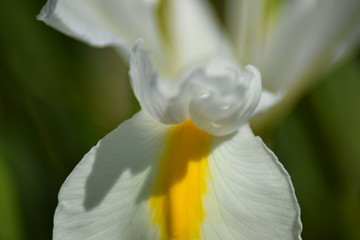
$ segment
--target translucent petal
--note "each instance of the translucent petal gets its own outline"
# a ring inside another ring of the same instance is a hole
[[[314,0],[274,1],[257,1],[241,0],[239,1],[229,1],[227,18],[232,38],[239,57],[242,62],[256,65],[261,71],[263,78],[263,87],[267,90],[273,92],[290,92],[297,89],[302,90],[304,86],[310,84],[309,80],[313,80],[327,69],[329,65],[360,43],[359,29],[360,21],[359,17],[360,11],[360,0],[346,0],[342,1],[332,0]]]
[[[270,108],[276,104],[281,100],[282,100],[285,94],[280,92],[276,93],[268,92],[270,91],[263,90],[262,92],[260,101],[253,115],[254,115],[265,112],[270,109]]]
[[[177,59],[177,65],[176,69],[181,70],[198,61],[201,60],[207,59],[219,54],[226,55],[230,54],[229,52],[228,45],[219,26],[214,13],[213,13],[205,0],[166,0],[166,6],[163,21],[166,27],[171,46],[174,50],[171,57]]]
[[[255,64],[257,59],[263,54],[263,47],[264,39],[267,33],[266,30],[271,19],[268,17],[264,22],[264,13],[266,8],[270,1],[260,0],[256,1],[248,0],[231,0],[227,1],[225,18],[229,33],[233,43],[233,47],[239,59],[242,64]]]
[[[160,42],[156,24],[155,8],[155,4],[150,1],[138,0],[48,0],[48,1],[38,16],[38,19],[43,21],[49,25],[67,34],[96,46],[117,45],[125,46],[127,51],[129,50],[131,45],[139,38],[145,38],[149,46],[153,51],[157,51]]]
[[[260,138],[254,136],[248,126],[244,126],[235,134],[228,136],[214,138],[211,153],[208,159],[209,176],[208,185],[208,194],[204,196],[204,202],[206,214],[206,218],[203,224],[204,239],[213,240],[235,240],[242,239],[271,240],[275,239],[284,240],[296,240],[301,239],[300,235],[302,227],[300,220],[300,211],[289,175],[275,156],[264,144]]]
[[[258,65],[264,77],[264,87],[271,91],[284,90],[298,88],[298,86],[306,84],[306,80],[314,79],[318,75],[322,73],[333,62],[334,56],[344,45],[353,34],[360,22],[359,16],[360,12],[360,1],[356,0],[346,0],[342,1],[332,0],[320,0],[318,1],[291,1],[283,8],[283,14],[279,20],[277,28],[274,32],[273,38],[268,43],[263,58],[258,60]]]
[[[160,151],[162,151],[168,129],[162,125],[153,121],[141,111],[131,119],[123,123],[102,140],[86,154],[64,183],[59,194],[59,204],[56,210],[54,222],[54,240],[89,239],[123,240],[136,239],[158,239],[157,232],[150,223],[151,219],[148,213],[147,200],[150,194],[148,185],[151,169],[156,162]]]

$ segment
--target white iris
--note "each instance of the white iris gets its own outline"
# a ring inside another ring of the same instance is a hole
[[[38,18],[61,31],[95,46],[113,45],[123,53],[130,54],[130,73],[133,90],[143,110],[110,133],[87,153],[62,186],[54,222],[54,240],[88,239],[115,240],[199,239],[216,240],[297,240],[301,239],[300,211],[289,175],[275,156],[251,130],[247,122],[254,114],[266,110],[282,98],[284,93],[294,93],[294,89],[302,89],[308,76],[321,73],[334,59],[354,46],[354,39],[359,39],[359,21],[356,17],[360,10],[360,0],[268,1],[228,1],[226,16],[227,35],[219,26],[209,6],[202,0],[49,0],[43,9]],[[131,50],[131,46],[139,37],[145,40],[145,46],[154,56],[154,65],[148,52],[140,48],[140,41]],[[195,209],[198,228],[191,232],[191,212],[181,212]],[[155,215],[161,216],[155,222],[148,199],[154,199]],[[240,67],[243,63],[256,64],[262,73],[262,83],[259,71],[253,66]],[[154,185],[162,186],[159,193]],[[262,93],[261,84],[266,89]],[[205,215],[199,209],[204,208]]]

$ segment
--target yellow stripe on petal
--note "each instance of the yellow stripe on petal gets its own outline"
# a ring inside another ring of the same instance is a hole
[[[204,220],[205,212],[202,201],[202,197],[206,192],[206,179],[208,175],[207,157],[210,151],[211,135],[197,128],[191,121],[174,126],[169,133],[165,150],[160,159],[160,167],[155,179],[155,184],[150,199],[150,209],[153,215],[153,224],[160,226],[161,236],[162,240],[185,240],[200,239],[201,235],[201,222]]]

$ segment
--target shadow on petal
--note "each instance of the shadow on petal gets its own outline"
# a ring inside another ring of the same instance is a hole
[[[122,191],[123,189],[134,188],[137,186],[140,177],[152,164],[158,157],[160,152],[163,148],[168,127],[153,121],[143,113],[139,113],[129,120],[123,123],[98,143],[94,148],[94,160],[92,165],[92,169],[86,180],[85,193],[83,204],[86,211],[90,211],[102,203],[102,202],[111,191]]]

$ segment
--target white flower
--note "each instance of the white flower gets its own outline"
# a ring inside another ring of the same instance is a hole
[[[286,93],[303,84],[309,73],[318,74],[341,52],[351,48],[358,37],[359,28],[357,17],[360,4],[357,0],[297,1],[285,1],[281,7],[273,7],[266,19],[262,17],[270,1],[229,1],[228,19],[230,39],[220,29],[209,7],[202,0],[61,0],[57,1],[49,0],[39,15],[39,19],[70,35],[96,46],[114,45],[122,52],[130,52],[130,47],[139,37],[145,39],[146,48],[151,49],[152,57],[136,43],[131,52],[130,63],[130,74],[134,91],[143,109],[131,119],[122,124],[97,144],[83,159],[65,182],[59,194],[59,205],[55,213],[54,239],[168,239],[172,240],[207,239],[284,239],[300,239],[301,226],[299,208],[289,176],[273,154],[258,137],[254,136],[247,123],[254,114],[270,107]],[[241,68],[242,63],[256,64],[264,74],[262,84],[259,71],[251,65]],[[335,16],[336,21],[329,28],[325,23],[333,20]],[[262,93],[261,84],[267,90]]]
[[[178,81],[164,85],[154,68],[148,53],[139,47],[139,41],[132,49],[130,61],[130,73],[134,91],[143,109],[131,119],[125,122],[99,142],[82,160],[63,184],[59,196],[59,204],[55,214],[54,239],[113,239],[136,240],[151,239],[183,240],[198,239],[218,240],[259,239],[300,239],[301,226],[299,208],[289,176],[275,156],[264,144],[260,138],[254,136],[247,123],[259,102],[261,90],[261,81],[259,72],[254,66],[248,66],[242,70],[221,58],[193,69],[181,76]]]

